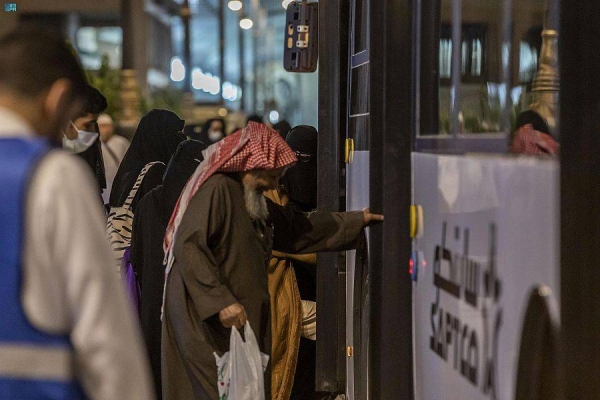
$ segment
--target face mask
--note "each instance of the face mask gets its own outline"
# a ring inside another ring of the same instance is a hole
[[[219,140],[223,137],[223,135],[222,131],[209,131],[208,136],[209,139],[213,142],[215,142]]]
[[[81,153],[85,151],[93,145],[99,135],[99,133],[80,130],[77,129],[75,125],[71,122],[73,126],[77,131],[78,137],[74,139],[69,139],[65,136],[63,136],[63,148],[75,154]]]

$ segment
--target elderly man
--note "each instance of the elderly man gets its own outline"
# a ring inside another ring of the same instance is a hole
[[[186,186],[175,209],[165,236],[165,250],[167,257],[167,277],[163,321],[162,355],[163,367],[163,398],[168,399],[218,399],[217,370],[213,352],[222,353],[228,350],[231,326],[240,327],[249,321],[256,334],[262,353],[270,353],[269,295],[267,273],[267,263],[271,248],[272,231],[265,223],[268,212],[264,191],[276,188],[286,168],[296,162],[296,156],[278,133],[262,124],[250,122],[248,126],[210,147],[204,153],[204,159]],[[286,221],[287,229],[285,236],[291,250],[298,252],[311,252],[325,249],[334,250],[350,247],[365,223],[383,217],[356,211],[340,218],[330,215],[312,220]],[[265,389],[270,392],[270,372],[268,368],[265,377]]]

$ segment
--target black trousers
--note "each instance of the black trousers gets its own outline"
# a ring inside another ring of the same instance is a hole
[[[290,400],[315,400],[316,363],[316,341],[301,337],[300,343],[297,366]]]

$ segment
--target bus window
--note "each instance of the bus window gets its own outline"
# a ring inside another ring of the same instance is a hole
[[[352,50],[353,54],[357,54],[367,50],[369,38],[368,32],[369,8],[369,0],[354,0],[354,22],[353,33],[354,37]]]
[[[369,101],[370,69],[369,38],[369,0],[352,0],[351,5],[352,12],[350,17],[351,35],[349,61],[348,109],[348,115],[347,138],[354,140],[354,150],[359,151],[369,151],[369,129],[370,107]]]
[[[459,59],[459,65],[452,70],[460,76],[453,77],[450,87],[450,100],[455,103],[451,105],[453,112],[450,122],[457,134],[476,134],[502,132],[507,130],[503,119],[506,103],[506,87],[504,74],[502,49],[504,37],[503,2],[474,2],[470,0],[462,1],[461,15],[457,16],[459,10],[442,10],[442,21],[452,21],[453,34],[450,38],[455,39],[457,25],[456,20],[460,18],[461,28],[459,32],[461,48],[453,51],[454,60]],[[456,94],[456,99],[452,99],[453,89]]]
[[[469,0],[458,2],[447,0],[431,0],[421,7],[420,87],[419,94],[420,103],[419,134],[425,135],[475,134],[503,131],[504,95],[505,91],[501,48],[504,36],[503,13],[503,2],[476,2]]]
[[[513,104],[511,126],[511,142],[510,149],[512,153],[535,155],[557,156],[559,152],[558,131],[559,74],[558,67],[558,34],[555,7],[547,7],[546,2],[539,0],[533,2],[513,3],[514,34],[512,40],[513,56],[511,81],[516,83],[511,87],[510,97]]]
[[[471,151],[503,153],[509,150],[513,132],[521,125],[531,121],[529,110],[541,110],[541,118],[553,127],[556,111],[552,104],[557,104],[558,72],[548,81],[548,67],[541,75],[538,71],[545,66],[540,61],[544,42],[550,50],[545,54],[555,54],[545,58],[551,68],[557,67],[555,38],[546,33],[553,27],[545,27],[546,4],[545,0],[534,0],[527,2],[482,2],[474,0],[423,0],[418,11],[417,50],[417,67],[418,75],[416,92],[418,102],[416,151],[425,151],[461,153]],[[557,140],[557,133],[549,132],[550,139]],[[549,140],[551,148],[557,147]],[[555,94],[548,94],[555,89]]]
[[[441,10],[451,8],[452,0],[424,0],[420,9],[420,28],[417,32],[420,45],[418,52],[419,75],[417,95],[420,102],[418,121],[419,131],[421,135],[451,134],[450,119],[451,113],[449,95],[449,90],[442,90],[442,81],[448,86],[451,78],[452,52],[452,42],[448,35],[442,35]],[[444,33],[451,31],[451,24],[446,23]]]

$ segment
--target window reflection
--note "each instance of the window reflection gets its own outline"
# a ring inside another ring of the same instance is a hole
[[[368,35],[369,1],[367,0],[355,0],[354,5],[355,9],[354,14],[354,28],[353,32],[354,38],[353,54],[357,54],[367,49],[369,37]]]
[[[542,0],[533,0],[526,2],[512,2],[511,8],[507,8],[508,1],[482,2],[478,0],[463,0],[459,3],[452,0],[421,0],[421,27],[419,33],[420,52],[419,63],[420,76],[419,87],[420,105],[419,112],[419,135],[426,135],[499,133],[507,135],[515,129],[516,119],[519,113],[530,108],[530,94],[533,82],[539,67],[546,2]],[[454,70],[461,76],[452,78],[453,52],[457,51],[453,42],[452,31],[455,24],[460,24],[460,45],[457,56],[460,67]]]
[[[462,81],[481,81],[484,69],[484,48],[486,27],[482,24],[463,25],[462,30],[461,65]],[[442,31],[440,39],[440,78],[443,84],[449,84],[452,73],[452,26],[445,23],[442,27]]]
[[[524,41],[520,41],[520,53],[519,60],[520,58],[519,69],[519,82],[523,83],[527,83],[532,81],[534,73],[537,69],[537,61],[539,56],[538,49],[532,46],[528,43]]]
[[[514,2],[512,15],[514,20],[513,53],[513,93],[512,97],[514,104],[511,125],[511,152],[521,154],[555,156],[559,153],[558,111],[559,90],[558,51],[558,37],[560,33],[556,31],[556,0],[534,0],[527,2]],[[520,89],[520,93],[516,94],[516,89]]]
[[[462,28],[461,61],[462,82],[468,82],[481,81],[484,73],[484,48],[486,28],[484,24],[463,24]],[[441,30],[441,35],[439,49],[439,72],[442,83],[446,85],[450,84],[452,55],[452,36],[451,32],[452,28],[450,24],[443,24]]]
[[[441,79],[450,79],[451,75],[452,48],[452,40],[449,38],[442,38],[440,41],[440,67],[439,65],[440,70],[439,75]]]
[[[529,85],[533,81],[534,75],[538,67],[538,61],[542,44],[542,31],[543,29],[541,21],[532,20],[523,26],[522,30],[525,31],[519,36],[515,35],[515,45],[518,45],[519,57],[518,58],[518,83],[522,85]],[[518,44],[516,42],[518,39]]]
[[[419,77],[417,85],[419,102],[417,124],[418,135],[424,139],[417,142],[417,148],[434,151],[506,151],[529,154],[557,155],[559,147],[558,115],[559,91],[558,52],[558,0],[530,0],[525,2],[466,0],[420,0],[420,26],[417,32]]]
[[[78,48],[82,63],[84,68],[90,70],[98,70],[101,66],[103,56],[107,56],[110,69],[121,69],[121,57],[122,31],[120,27],[81,27],[77,32],[76,39]]]

